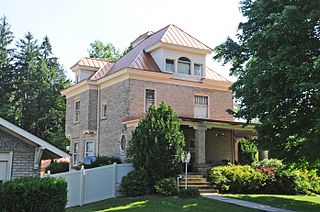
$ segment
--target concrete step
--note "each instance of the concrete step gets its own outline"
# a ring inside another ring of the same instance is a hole
[[[190,188],[188,187],[193,188],[213,188],[211,186],[206,184],[198,185],[188,184],[187,187]],[[180,183],[179,188],[183,188],[186,186],[181,184]]]
[[[205,180],[201,181],[189,181],[188,179],[187,184],[207,184],[209,183]],[[179,184],[185,184],[185,181],[180,181]]]
[[[219,190],[212,188],[200,188],[199,190],[200,194],[208,193],[212,193],[217,194],[219,193]]]
[[[205,178],[187,178],[187,181],[190,182],[207,182],[207,179]],[[180,178],[180,182],[184,182],[185,180],[185,178],[181,179]]]
[[[197,174],[188,174],[187,176],[188,180],[190,178],[203,178],[203,175]],[[185,175],[183,174],[179,175],[184,178],[185,178]]]

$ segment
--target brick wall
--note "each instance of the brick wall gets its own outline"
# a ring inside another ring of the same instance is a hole
[[[34,161],[35,147],[26,143],[26,142],[22,141],[18,138],[0,129],[0,151],[13,151],[12,166],[12,174],[11,179],[14,179],[26,176],[33,176],[34,174],[34,168],[33,170]]]

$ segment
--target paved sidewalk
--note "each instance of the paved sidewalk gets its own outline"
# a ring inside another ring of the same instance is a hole
[[[291,212],[293,211],[289,210],[278,208],[273,207],[266,205],[256,203],[252,202],[246,201],[220,196],[216,194],[200,194],[204,197],[216,200],[221,201],[232,204],[240,206],[254,209],[271,212]]]

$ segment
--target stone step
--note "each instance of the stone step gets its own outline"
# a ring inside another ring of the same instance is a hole
[[[203,175],[197,174],[188,174],[187,176],[188,180],[190,178],[204,178]],[[185,175],[183,174],[179,175],[184,178],[185,178]]]
[[[194,188],[213,188],[209,185],[205,184],[200,185],[188,184],[187,187]],[[184,188],[185,187],[184,183],[183,186],[181,183],[179,186],[180,188]]]
[[[188,183],[189,181],[192,182],[207,182],[207,179],[205,178],[187,178]],[[182,182],[183,180],[183,182],[187,179],[183,178],[178,181]]]
[[[208,193],[212,193],[217,194],[219,193],[219,190],[212,188],[200,188],[199,190],[200,194]]]
[[[188,184],[207,184],[209,183],[205,180],[197,181],[192,181],[188,180],[187,183]],[[185,181],[180,181],[179,184],[185,184]]]

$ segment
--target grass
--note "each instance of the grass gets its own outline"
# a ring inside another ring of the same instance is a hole
[[[221,202],[206,198],[185,199],[181,199],[177,197],[150,196],[149,196],[133,198],[118,198],[97,202],[93,204],[89,204],[81,207],[76,207],[68,209],[67,208],[67,212],[71,212],[75,211],[79,212],[90,211],[98,211],[102,212],[113,211],[125,211],[158,212],[172,212],[187,211],[191,212],[193,211],[197,212],[202,211],[219,211],[238,212],[253,211],[255,210],[240,207]]]
[[[320,211],[320,197],[319,195],[315,196],[299,195],[272,195],[260,194],[256,195],[246,194],[224,194],[223,196],[235,198],[248,201],[259,203],[275,207],[292,210],[297,211]]]

